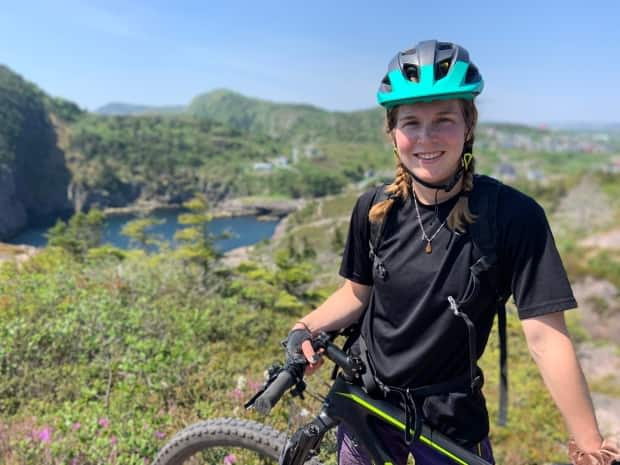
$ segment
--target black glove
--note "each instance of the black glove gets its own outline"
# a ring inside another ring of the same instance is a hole
[[[287,362],[294,364],[306,364],[307,361],[302,351],[301,345],[304,341],[312,339],[311,333],[305,328],[301,328],[297,329],[293,329],[288,335],[286,342]]]

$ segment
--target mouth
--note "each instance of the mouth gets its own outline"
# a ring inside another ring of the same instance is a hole
[[[442,156],[445,152],[443,151],[437,151],[435,152],[424,152],[414,153],[414,156],[419,159],[427,161],[433,160],[438,158]]]

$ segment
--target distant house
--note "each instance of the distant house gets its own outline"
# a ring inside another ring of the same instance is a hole
[[[614,159],[616,160],[612,160],[609,164],[604,167],[603,171],[607,173],[614,174],[619,174],[620,172],[620,159]]]
[[[504,181],[510,181],[516,179],[517,175],[516,169],[512,164],[508,163],[501,163],[496,166],[495,172],[495,176]]]
[[[288,159],[286,156],[281,155],[271,160],[272,165],[275,167],[285,167],[289,164]]]
[[[254,170],[258,172],[271,172],[274,166],[270,163],[264,162],[255,162],[253,166]]]
[[[528,170],[526,175],[528,180],[533,181],[539,182],[544,180],[545,178],[544,174],[542,171],[534,169],[529,169],[531,170]]]

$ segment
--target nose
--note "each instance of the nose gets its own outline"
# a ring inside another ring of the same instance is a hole
[[[434,129],[432,125],[420,125],[416,132],[415,137],[419,143],[430,141],[435,135]]]

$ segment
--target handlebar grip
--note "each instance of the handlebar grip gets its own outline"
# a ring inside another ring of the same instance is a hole
[[[286,369],[280,372],[277,377],[257,399],[255,400],[254,407],[261,415],[267,415],[271,409],[279,400],[286,391],[295,384],[296,381],[294,376]]]
[[[333,361],[336,365],[340,367],[347,372],[350,372],[352,369],[351,362],[349,356],[338,347],[332,343],[328,343],[325,348],[328,358]]]

